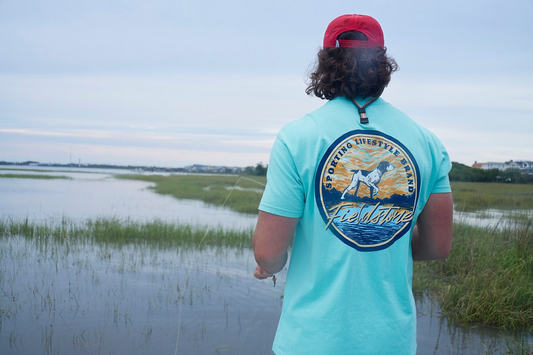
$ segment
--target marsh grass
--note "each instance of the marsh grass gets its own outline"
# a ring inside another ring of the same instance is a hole
[[[44,175],[24,174],[0,174],[0,178],[8,178],[29,179],[40,179],[44,180],[61,179],[71,179],[71,178],[67,176],[51,175]]]
[[[157,175],[146,175],[120,174],[114,176],[119,179],[136,180],[151,182],[156,185],[150,188],[158,194],[169,195],[179,199],[191,199],[200,200],[206,203],[221,206],[224,202],[226,206],[237,212],[253,214],[256,214],[266,181],[266,177],[251,176],[246,179],[239,179],[239,176],[223,175],[171,175],[167,176]],[[238,181],[237,188],[233,189]]]
[[[453,195],[455,210],[460,211],[473,211],[489,209],[512,210],[529,210],[533,209],[533,185],[519,184],[491,183],[459,182],[452,182],[451,184]]]
[[[454,224],[454,239],[450,255],[447,260],[414,263],[413,288],[414,292],[428,292],[439,301],[443,314],[456,321],[463,323],[479,323],[506,329],[533,329],[533,221],[530,217],[527,223],[508,224],[500,228],[481,228],[459,223]]]
[[[120,174],[114,176],[119,179],[137,180],[151,182],[156,185],[150,188],[156,193],[172,196],[179,199],[193,199],[220,206],[225,202],[228,207],[237,212],[255,214],[261,198],[267,178],[260,176],[248,176],[252,181],[245,179],[239,180],[239,176],[223,175],[172,175],[166,176],[158,175]],[[452,187],[455,211],[481,211],[489,209],[506,210],[516,212],[522,210],[533,210],[533,185],[492,183],[452,182]],[[232,190],[230,198],[226,201],[228,194]],[[238,180],[237,189],[233,188]]]
[[[522,336],[519,340],[512,338],[505,338],[505,344],[507,348],[504,355],[529,355],[533,354],[533,345],[526,336]],[[487,350],[487,355],[493,354]]]
[[[241,341],[239,327],[253,317],[250,305],[255,304],[258,283],[249,283],[254,265],[250,256],[251,234],[246,231],[224,231],[219,229],[157,222],[145,223],[103,218],[80,222],[66,219],[36,223],[28,219],[0,221],[0,348],[2,354],[19,354],[136,353],[173,354],[177,344],[176,331],[182,327],[182,337],[179,347],[179,354],[210,353],[207,349],[224,344],[235,345],[227,352],[236,354]]]
[[[77,284],[86,277],[90,289],[101,290],[104,276],[113,270],[119,275],[137,274],[147,264],[180,268],[157,259],[159,254],[175,247],[180,258],[190,254],[194,256],[197,248],[214,251],[234,247],[239,251],[251,247],[251,230],[234,231],[162,222],[139,222],[109,218],[101,218],[76,223],[67,219],[57,222],[35,223],[30,220],[0,220],[0,239],[5,238],[6,251],[0,251],[0,258],[11,255],[15,264],[26,262],[31,253],[11,254],[7,250],[20,237],[40,251],[37,266],[49,265],[41,271],[43,281],[24,289],[12,291],[16,297],[8,297],[5,320],[9,317],[16,318],[18,307],[30,297],[31,309],[39,310],[37,318],[52,317],[60,300],[68,299],[67,309],[60,309],[59,313],[77,314],[80,306],[80,313],[102,312],[90,298],[85,299],[84,292],[90,292]],[[460,322],[482,323],[508,329],[521,328],[532,328],[533,313],[533,249],[532,234],[533,224],[530,219],[529,224],[512,226],[502,229],[476,228],[463,223],[454,225],[455,240],[450,258],[444,261],[416,263],[413,283],[415,292],[425,292],[438,301],[445,316]],[[175,307],[177,300],[183,300],[191,307],[214,297],[208,286],[188,286],[185,290],[184,282],[175,282],[152,288],[160,289],[148,305],[156,308]],[[129,333],[132,322],[139,322],[139,315],[130,317],[130,306],[121,288],[113,288],[111,293],[117,297],[105,303],[103,314],[116,325],[124,321]],[[529,338],[509,337],[503,345],[508,349],[502,350],[502,344],[489,344],[486,354],[531,354],[532,346]],[[71,269],[67,297],[51,282],[45,281],[60,271]],[[87,249],[98,249],[98,262],[114,266],[102,274],[95,271],[89,259],[84,258]],[[205,266],[201,259],[194,262],[195,277],[218,269]],[[43,347],[47,349],[57,346],[55,334],[45,332]],[[171,273],[159,270],[154,277],[170,282]],[[25,279],[17,274],[20,266],[9,269],[16,274],[3,284]],[[140,250],[140,259],[132,257],[132,252]],[[83,338],[83,330],[77,330],[78,340]],[[130,299],[136,300],[141,296],[133,294]],[[167,300],[161,307],[161,300]]]
[[[170,223],[160,221],[140,222],[129,220],[121,220],[113,218],[101,218],[99,219],[90,219],[80,223],[64,219],[59,222],[36,223],[28,220],[17,221],[11,220],[0,220],[0,237],[21,236],[25,238],[35,239],[40,243],[47,243],[51,242],[62,243],[91,242],[121,246],[131,244],[143,244],[165,248],[169,247],[200,248],[205,246],[214,247],[227,247],[250,248],[252,230],[228,230],[221,228]]]

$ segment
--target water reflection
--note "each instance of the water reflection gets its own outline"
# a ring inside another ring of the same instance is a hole
[[[250,250],[227,248],[208,248],[201,250],[180,249],[168,250],[140,245],[114,246],[79,242],[75,244],[46,242],[44,246],[36,241],[14,236],[0,239],[0,263],[2,274],[0,285],[3,294],[0,298],[0,347],[2,354],[77,353],[151,354],[158,353],[172,354],[177,347],[177,354],[237,354],[272,355],[271,347],[281,308],[286,272],[279,273],[276,288],[268,281],[259,281],[251,277],[255,264]],[[505,354],[505,339],[499,331],[484,327],[478,328],[458,327],[440,317],[438,306],[423,296],[417,296],[418,328],[418,354]]]
[[[422,294],[417,294],[415,297],[417,309],[417,332],[418,354],[450,355],[448,354],[460,355],[487,354],[507,354],[508,347],[516,348],[516,343],[524,340],[527,344],[532,342],[533,338],[531,333],[527,331],[505,331],[495,328],[479,325],[465,325],[455,324],[446,318],[441,316],[439,304]],[[531,352],[524,352],[525,355]]]
[[[34,240],[12,237],[1,239],[0,259],[2,272],[0,286],[4,294],[0,299],[0,348],[3,354],[73,353],[109,353],[120,354],[143,353],[173,353],[177,345],[179,354],[272,354],[270,349],[281,307],[283,287],[272,287],[271,283],[257,281],[251,276],[255,265],[251,252],[226,248],[194,250],[163,250],[139,245],[119,247],[81,243],[73,245],[47,243],[45,249]]]
[[[252,228],[255,224],[257,216],[237,213],[225,208],[216,207],[196,200],[178,200],[172,197],[153,193],[148,187],[154,185],[146,182],[114,179],[111,174],[94,171],[90,173],[62,172],[55,171],[47,174],[67,176],[73,180],[0,179],[0,218],[28,219],[37,221],[52,220],[59,220],[64,217],[71,219],[84,220],[89,218],[108,217],[146,221],[157,219],[165,221],[217,226],[229,228]],[[16,171],[0,170],[0,173],[19,173]],[[30,174],[44,174],[35,172],[26,172]]]

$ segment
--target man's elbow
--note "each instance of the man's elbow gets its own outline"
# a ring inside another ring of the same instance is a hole
[[[442,260],[448,258],[450,254],[451,248],[445,248],[437,250],[434,256],[434,260]]]
[[[442,260],[448,258],[450,254],[451,250],[451,236],[448,237],[450,238],[442,238],[445,240],[443,240],[432,248],[431,249],[430,256],[429,254],[427,260]]]
[[[451,228],[440,238],[440,242],[437,245],[437,259],[445,259],[449,257],[451,251],[453,236],[453,229]]]
[[[418,240],[412,244],[412,255],[413,259],[417,261],[438,260],[446,259],[450,255],[451,249],[451,236],[448,238],[443,238],[439,240],[435,243],[424,243],[424,241]]]

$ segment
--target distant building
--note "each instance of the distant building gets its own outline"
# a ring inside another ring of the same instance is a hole
[[[516,161],[515,163],[519,165],[519,169],[529,174],[533,174],[533,161]]]
[[[514,163],[518,164],[520,169],[532,169],[533,167],[533,161],[517,161]]]
[[[510,161],[508,162],[493,162],[479,163],[475,162],[472,166],[474,168],[480,168],[484,170],[495,169],[499,169],[497,170],[504,171],[510,169],[517,169],[522,171],[526,173],[530,173],[533,172],[533,161]]]
[[[510,167],[507,163],[497,162],[487,162],[482,164],[481,169],[487,170],[492,169],[497,169],[503,171],[504,171],[510,168]]]
[[[243,172],[245,168],[237,167],[215,166],[202,165],[194,164],[196,165],[187,166],[182,169],[186,172],[195,173],[230,173],[239,174]]]

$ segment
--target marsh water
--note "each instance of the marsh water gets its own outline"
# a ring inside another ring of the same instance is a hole
[[[140,181],[113,179],[113,173],[120,174],[129,172],[121,170],[114,171],[90,170],[84,169],[79,172],[66,172],[62,169],[54,169],[47,173],[28,171],[23,174],[66,176],[72,178],[68,180],[8,179],[0,179],[0,218],[4,217],[22,219],[27,218],[40,221],[60,220],[64,217],[80,220],[102,217],[114,217],[122,219],[145,220],[159,219],[164,221],[184,223],[218,225],[228,228],[241,228],[253,226],[255,222],[255,216],[236,213],[224,208],[206,205],[202,202],[194,200],[178,200],[173,197],[155,194],[147,188],[153,184]],[[0,174],[22,173],[19,171],[0,170]]]
[[[271,280],[261,281],[252,278],[255,263],[250,249],[220,248],[167,249],[139,244],[118,247],[89,243],[54,243],[43,245],[21,237],[14,236],[0,238],[0,354],[272,354],[271,347],[281,309],[286,270],[279,272],[275,288]],[[197,201],[181,200],[155,194],[149,188],[149,183],[113,179],[113,171],[83,171],[77,172],[52,171],[46,174],[70,176],[71,180],[47,180],[6,178],[0,179],[0,218],[17,220],[26,218],[40,222],[60,222],[64,217],[81,221],[89,218],[108,217],[146,221],[156,219],[173,222],[217,226],[232,229],[251,229],[255,223],[255,216],[235,213],[225,208],[215,207]],[[525,335],[502,332],[488,327],[456,325],[441,317],[438,305],[422,295],[417,295],[418,354],[504,354],[508,344],[521,341]],[[0,169],[0,174],[17,172]]]

